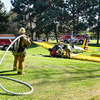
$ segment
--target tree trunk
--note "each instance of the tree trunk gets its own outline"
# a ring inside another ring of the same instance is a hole
[[[73,12],[73,34],[75,34],[75,28],[74,30],[75,20],[75,3],[74,1],[72,10]]]
[[[98,25],[97,36],[97,44],[99,44],[99,40],[100,28],[100,17],[99,15],[98,21]]]
[[[55,23],[54,31],[57,43],[58,43],[57,32],[57,28]]]
[[[32,26],[32,22],[30,13],[29,12],[29,17],[30,27],[30,31],[32,35],[32,41],[33,39],[33,35]]]
[[[49,37],[48,39],[48,34],[46,34],[46,37],[48,43]]]
[[[99,1],[99,10],[98,14],[99,12],[98,20],[98,24],[97,37],[97,44],[99,44],[99,40],[100,28],[100,0]]]
[[[79,25],[79,12],[77,12],[77,25]],[[79,29],[78,28],[76,32],[79,33]]]
[[[97,33],[97,44],[99,44],[99,30]]]
[[[32,35],[32,41],[33,39],[33,35],[32,24],[32,19],[29,11],[29,19],[30,27],[30,31]],[[29,5],[27,1],[28,8],[28,10],[30,5]]]
[[[79,6],[79,8],[77,8],[77,16],[76,14],[77,18],[77,25],[79,25],[79,18],[80,6],[80,0],[77,1],[77,2]],[[79,27],[76,31],[76,33],[79,33]]]

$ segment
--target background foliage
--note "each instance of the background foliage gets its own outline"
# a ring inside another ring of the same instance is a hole
[[[30,34],[30,37],[31,35],[33,40],[33,35],[36,34],[36,36],[41,37],[42,34],[44,34],[48,41],[49,36],[53,35],[56,39],[58,41],[57,37],[59,36],[59,33],[72,33],[74,34],[88,32],[86,31],[92,32],[91,36],[94,35],[97,40],[97,44],[99,43],[100,25],[100,0],[61,0],[11,0],[12,5],[13,7],[9,13],[10,17],[10,30],[14,29],[12,33],[16,33],[21,26],[25,27],[27,31],[27,34]],[[14,23],[13,27],[12,24],[12,23]]]

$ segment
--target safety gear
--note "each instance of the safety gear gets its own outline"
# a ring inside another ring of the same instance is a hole
[[[16,71],[18,70],[18,74],[23,74],[24,64],[25,56],[14,56],[14,63],[13,67],[14,65],[13,70]],[[19,63],[19,68],[18,66]]]
[[[13,67],[13,71],[17,71],[17,67]]]
[[[26,28],[21,27],[19,30],[20,35],[21,34],[24,34],[26,32],[25,29]]]
[[[71,52],[69,44],[68,45],[64,45],[63,50],[64,48],[65,53],[65,57],[70,58],[70,52]],[[63,54],[63,56],[64,56],[64,55]]]
[[[25,48],[29,46],[31,43],[27,37],[26,36],[22,37],[21,37],[18,42],[20,43],[16,44],[19,46],[16,47],[14,43],[14,45],[16,49],[15,50],[13,46],[13,48],[14,62],[13,69],[14,71],[18,70],[18,74],[23,74],[24,64],[25,57],[26,53]]]
[[[20,43],[20,38],[14,43],[13,50],[17,51],[19,49]]]
[[[22,38],[18,39],[19,40],[15,42],[13,46],[13,55],[17,55],[24,56],[26,55],[26,51],[25,48],[26,48],[32,43],[28,40],[30,39],[27,39],[26,35],[25,37],[20,37]]]
[[[14,51],[17,52],[24,52],[26,47],[28,46],[25,44],[22,45],[22,41],[23,37],[22,37],[16,41],[14,45]]]
[[[18,72],[19,75],[24,75],[26,73],[22,72]]]

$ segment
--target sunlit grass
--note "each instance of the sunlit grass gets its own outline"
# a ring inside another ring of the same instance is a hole
[[[0,89],[0,100],[86,100],[90,99],[91,100],[95,100],[95,98],[100,98],[100,73],[100,63],[88,61],[74,60],[75,59],[56,58],[48,57],[49,53],[46,49],[43,48],[32,44],[26,51],[27,51],[27,55],[25,61],[25,67],[24,69],[25,75],[17,75],[17,73],[16,71],[12,71],[13,67],[13,56],[11,52],[9,51],[6,55],[1,65],[0,66],[0,75],[4,76],[9,77],[23,81],[33,86],[34,90],[31,94],[23,96],[14,96],[6,94],[5,92]],[[26,92],[30,90],[26,87],[17,83],[13,82],[9,80],[3,79],[0,78],[0,83],[7,89],[14,92]],[[100,53],[99,48],[94,46],[96,45],[92,46],[90,44],[89,49],[90,51],[92,50],[95,52],[96,52]],[[0,58],[4,52],[5,51],[0,51]],[[91,52],[90,52],[88,52],[90,56]],[[94,47],[94,51],[93,48]]]

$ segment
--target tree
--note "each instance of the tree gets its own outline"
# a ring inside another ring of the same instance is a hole
[[[10,26],[9,29],[10,29],[9,32],[13,34],[18,35],[19,31],[18,33],[18,25],[21,23],[12,21],[16,18],[17,14],[12,11],[9,12],[10,19],[9,26]]]
[[[32,0],[18,0],[14,1],[16,0],[11,0],[12,5],[13,7],[12,11],[17,14],[16,19],[15,17],[13,21],[15,22],[19,22],[19,27],[23,27],[21,26],[25,27],[25,28],[30,30],[30,31],[32,35],[32,24],[33,20],[32,20],[34,16],[34,5],[33,7],[34,1]]]
[[[43,30],[47,30],[45,28],[47,28],[48,26],[49,30],[49,32],[44,31],[47,33],[45,34],[50,33],[50,31],[54,31],[55,35],[55,37],[58,43],[57,34],[57,27],[59,24],[62,28],[62,24],[66,24],[68,20],[66,16],[69,16],[66,14],[68,14],[66,10],[64,8],[65,4],[64,6],[64,1],[62,0],[57,0],[59,1],[53,0],[52,0],[51,5],[49,0],[48,1],[48,3],[46,3],[47,5],[46,10],[45,8],[46,4],[45,6],[43,5],[42,4],[43,4],[41,0],[39,1],[38,0],[39,4],[38,2],[36,6],[37,6],[37,12],[40,14],[38,18],[37,16],[36,25],[36,29],[40,29],[38,28],[40,27],[45,29]],[[57,21],[58,24],[56,24]],[[41,7],[41,11],[40,9]],[[52,28],[51,26],[52,24]],[[41,3],[40,2],[41,1]]]
[[[0,0],[0,33],[8,33],[9,27],[8,23],[9,21],[9,14],[5,11],[3,9],[4,5]]]
[[[99,40],[100,28],[100,0],[97,0],[93,1],[95,0],[91,0],[87,2],[90,2],[88,4],[90,5],[86,13],[87,17],[87,18],[89,29],[91,29],[90,32],[92,30],[97,33],[97,44],[99,44]]]
[[[69,21],[73,22],[71,24],[73,27],[73,33],[77,33],[82,31],[86,31],[87,29],[91,29],[97,33],[97,45],[99,42],[100,26],[100,16],[99,18],[100,14],[100,0],[67,0],[69,7],[68,5],[67,9],[69,12],[69,13],[72,17],[73,18]]]
[[[17,15],[16,21],[19,22],[20,22],[20,26],[24,26],[29,29],[31,33],[35,32],[37,33],[38,31],[38,35],[43,33],[48,37],[52,31],[53,33],[54,31],[56,39],[58,42],[57,37],[59,36],[57,36],[59,32],[62,33],[74,33],[72,34],[83,32],[81,31],[86,31],[88,28],[91,29],[94,27],[98,27],[96,28],[95,28],[98,35],[97,34],[98,39],[97,40],[99,39],[99,32],[100,28],[98,28],[100,25],[99,26],[100,20],[100,4],[100,0],[64,0],[11,0],[12,2],[13,8],[14,6],[13,11],[18,14]],[[35,26],[35,28],[33,28],[33,23]],[[98,16],[98,20],[97,18]]]

